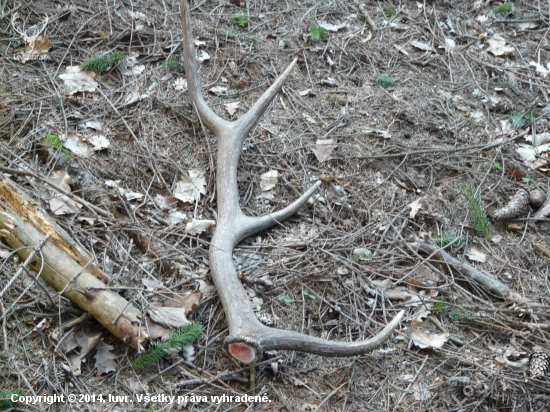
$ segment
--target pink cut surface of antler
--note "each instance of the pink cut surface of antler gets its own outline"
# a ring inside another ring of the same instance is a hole
[[[243,214],[239,203],[237,181],[237,168],[243,142],[288,78],[297,62],[296,58],[268,90],[264,93],[248,112],[235,122],[226,121],[215,114],[208,106],[201,92],[190,22],[188,0],[181,0],[181,8],[184,61],[190,98],[198,115],[205,126],[217,137],[218,145],[216,186],[217,193],[218,219],[209,254],[212,277],[227,318],[229,335],[224,342],[227,351],[235,358],[245,364],[250,364],[257,360],[265,350],[294,350],[326,356],[351,356],[363,354],[379,347],[389,338],[403,316],[403,310],[378,334],[367,340],[355,342],[343,342],[329,341],[295,332],[272,328],[265,326],[256,318],[246,293],[237,275],[232,259],[233,249],[242,239],[264,230],[290,217],[300,209],[320,186],[321,182],[317,182],[289,206],[277,212],[259,217],[250,217]]]

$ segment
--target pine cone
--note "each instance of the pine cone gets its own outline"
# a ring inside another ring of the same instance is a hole
[[[531,378],[543,377],[547,374],[550,369],[550,356],[544,352],[533,352],[530,356],[530,370]]]
[[[529,203],[532,208],[536,210],[540,209],[546,201],[546,197],[542,191],[538,189],[536,189],[530,192]]]
[[[516,192],[512,198],[507,205],[502,208],[498,209],[494,212],[494,218],[497,220],[507,220],[512,219],[520,215],[525,209],[529,202],[529,192],[524,188],[519,188]]]

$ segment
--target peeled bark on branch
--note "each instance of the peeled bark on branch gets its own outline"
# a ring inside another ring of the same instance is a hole
[[[27,199],[11,181],[5,179],[0,182],[0,240],[14,249],[19,249],[18,254],[24,261],[33,251],[33,247],[42,243],[47,235],[49,237],[28,267],[38,272],[43,280],[59,291],[72,302],[91,315],[113,334],[129,345],[137,349],[142,348],[148,337],[141,321],[142,316],[138,309],[115,292],[109,290],[107,285],[98,278],[109,280],[110,278],[93,263],[91,258],[57,225]],[[39,259],[43,256],[43,262]]]
[[[254,313],[245,291],[239,280],[233,263],[232,254],[234,248],[242,239],[269,228],[293,215],[300,209],[320,186],[321,182],[316,183],[294,202],[282,210],[262,217],[251,217],[244,215],[239,204],[237,181],[237,167],[244,140],[285,83],[297,62],[296,58],[266,92],[260,98],[247,113],[233,123],[221,118],[210,109],[202,96],[190,24],[189,11],[187,0],[181,0],[181,7],[184,61],[190,98],[202,122],[218,138],[217,173],[216,178],[218,219],[209,254],[212,276],[228,321],[229,335],[225,340],[225,345],[229,353],[238,360],[247,364],[253,363],[265,351],[283,349],[307,352],[327,356],[353,356],[366,353],[382,345],[389,338],[404,314],[403,310],[378,334],[368,340],[351,343],[329,341],[291,331],[270,328],[260,323]]]

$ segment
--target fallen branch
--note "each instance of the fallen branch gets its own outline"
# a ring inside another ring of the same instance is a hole
[[[113,334],[134,348],[141,348],[148,338],[146,331],[141,325],[141,313],[129,302],[107,287],[99,278],[111,280],[104,272],[92,263],[93,259],[86,254],[67,234],[29,201],[10,180],[5,179],[0,182],[0,241],[17,250],[20,257],[25,261],[41,244],[40,251],[28,265],[31,269],[40,274],[41,278],[82,309],[91,315]]]
[[[355,0],[355,4],[357,8],[362,15],[362,16],[367,22],[374,32],[378,31],[377,27],[373,20],[371,18],[366,9],[364,4],[360,3],[360,0]]]
[[[95,214],[103,216],[107,218],[114,218],[111,213],[92,204],[83,199],[78,196],[64,190],[56,184],[44,176],[40,176],[32,172],[26,171],[0,166],[0,171],[7,173],[33,177],[44,182],[55,190],[74,201],[81,204]]]
[[[486,272],[477,269],[468,263],[462,262],[452,256],[447,252],[441,249],[437,245],[421,240],[408,244],[409,248],[415,251],[421,251],[441,260],[455,268],[460,273],[486,288],[493,294],[503,299],[508,302],[515,303],[520,305],[529,306],[532,302],[522,296],[508,287],[508,286],[501,282],[494,276]]]

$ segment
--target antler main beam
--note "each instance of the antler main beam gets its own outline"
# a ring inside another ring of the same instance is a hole
[[[326,356],[353,356],[363,354],[380,346],[388,339],[403,317],[403,310],[379,333],[370,339],[353,343],[328,341],[295,332],[266,327],[258,321],[252,309],[246,293],[236,273],[232,257],[234,247],[244,238],[267,229],[291,216],[301,208],[319,187],[321,183],[317,182],[289,206],[277,212],[262,217],[250,217],[244,215],[239,204],[237,181],[237,167],[244,140],[282,87],[296,64],[296,58],[244,116],[234,122],[226,121],[215,114],[208,106],[202,94],[195,55],[187,0],[181,0],[181,14],[182,20],[184,61],[190,98],[202,122],[218,139],[217,173],[216,180],[218,212],[218,219],[209,254],[211,273],[228,321],[229,334],[224,343],[227,350],[236,359],[247,364],[254,362],[265,351],[281,349],[301,351]]]

